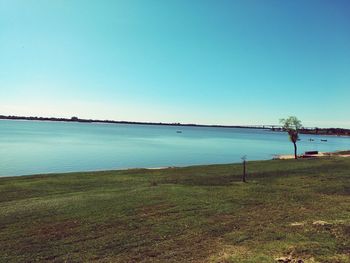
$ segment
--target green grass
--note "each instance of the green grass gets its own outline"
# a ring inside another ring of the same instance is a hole
[[[304,160],[281,160],[248,162],[248,184],[239,182],[242,168],[240,164],[201,166],[155,170],[137,169],[133,170],[78,173],[16,177],[0,179],[0,262],[181,262],[275,262],[274,258],[291,255],[293,259],[302,259],[306,262],[350,262],[350,158],[328,158]],[[327,221],[327,225],[313,225],[318,220]]]

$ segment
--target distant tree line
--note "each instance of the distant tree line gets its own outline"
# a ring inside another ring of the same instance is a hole
[[[208,127],[233,128],[239,128],[262,129],[270,129],[274,131],[285,131],[284,127],[275,127],[271,125],[267,126],[261,125],[248,126],[236,125],[213,125],[191,124],[173,123],[151,122],[142,122],[124,121],[106,120],[86,119],[82,119],[75,116],[68,118],[47,117],[43,117],[29,116],[31,117],[23,116],[17,116],[11,115],[7,116],[3,115],[0,115],[0,119],[19,120],[25,120],[48,121],[55,121],[74,122],[93,123],[91,122],[100,123],[132,124],[149,125],[155,125],[178,126]],[[299,133],[304,134],[327,135],[345,135],[350,136],[350,129],[336,128],[307,128],[303,127],[299,129]]]
[[[324,135],[349,135],[350,137],[350,129],[336,128],[316,128],[318,127],[311,129],[306,129],[304,128],[300,130],[300,133],[307,134]]]
[[[300,134],[305,134],[324,135],[329,135],[346,136],[350,136],[350,129],[338,128],[317,128],[319,127],[311,128],[307,128],[303,127],[298,130]],[[277,131],[287,131],[282,127],[275,127],[270,130]]]
[[[19,120],[24,120],[47,121],[58,121],[71,122],[100,123],[105,123],[126,124],[130,124],[151,125],[155,125],[178,126],[182,126],[205,127],[209,127],[232,128],[245,128],[262,129],[266,129],[263,127],[240,126],[219,125],[215,125],[189,124],[183,124],[178,122],[174,123],[152,122],[143,122],[123,121],[107,120],[85,119],[81,119],[75,116],[68,118],[46,117],[38,117],[14,116],[10,116],[0,115],[0,119]]]

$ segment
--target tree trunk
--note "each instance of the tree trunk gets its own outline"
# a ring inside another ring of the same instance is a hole
[[[294,146],[294,151],[295,159],[297,159],[297,147],[296,142],[293,142]]]

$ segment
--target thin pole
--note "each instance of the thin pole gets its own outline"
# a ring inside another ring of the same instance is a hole
[[[243,176],[242,181],[245,182],[246,182],[246,160],[243,160]]]

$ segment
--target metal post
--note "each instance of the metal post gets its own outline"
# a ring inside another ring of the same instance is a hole
[[[244,182],[245,184],[246,180],[246,155],[241,158],[243,161],[243,169],[242,182]]]

